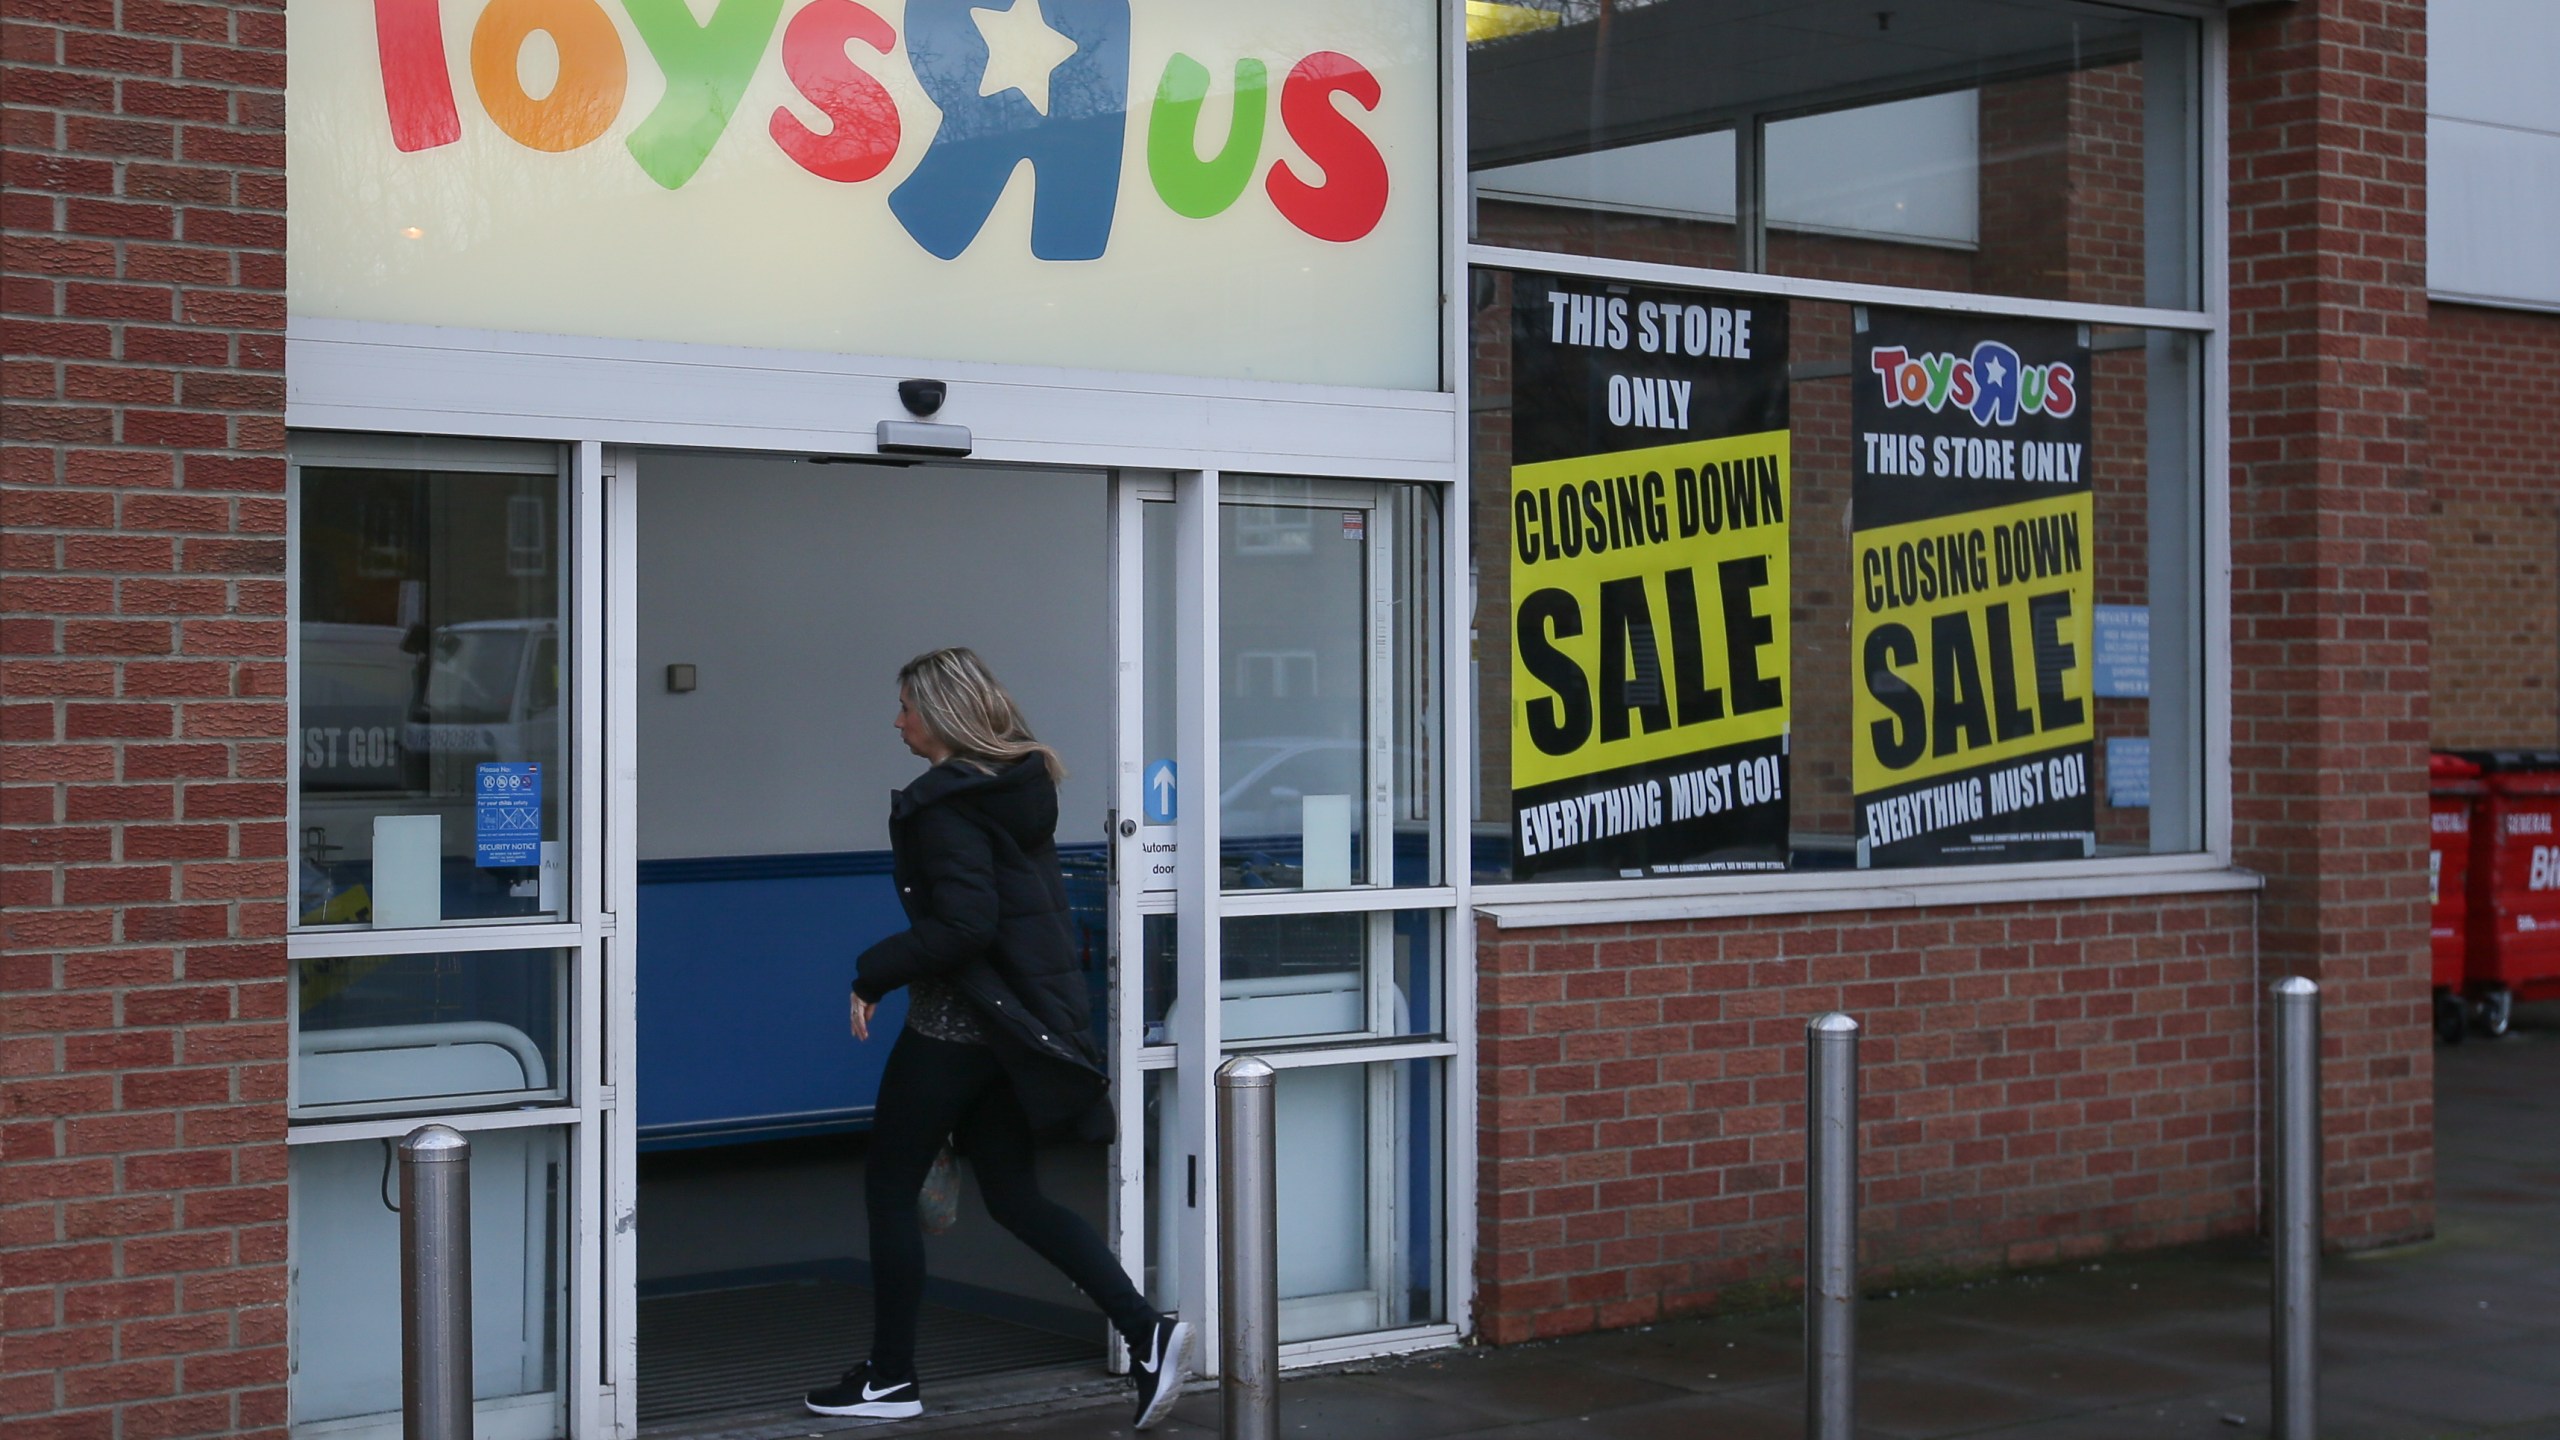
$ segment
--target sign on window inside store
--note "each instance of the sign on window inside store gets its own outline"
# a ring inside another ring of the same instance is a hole
[[[2095,693],[2098,698],[2148,698],[2150,691],[2150,612],[2148,606],[2099,604],[2094,607],[2094,661]]]
[[[1875,866],[2076,858],[2094,853],[2092,626],[2094,550],[2088,343],[2077,326],[1869,307],[1859,311],[1851,361],[1853,765],[1858,863]]]
[[[2150,802],[2151,766],[2151,743],[2148,738],[2116,736],[2106,739],[2104,753],[2105,759],[2107,803],[2112,807],[2123,809],[2149,808]]]
[[[1567,874],[1646,875],[1784,868],[1788,833],[1790,465],[1787,308],[1776,298],[1659,289],[1523,274],[1514,279],[1511,510],[1513,875],[1523,879]]]
[[[539,763],[523,762],[479,763],[475,778],[475,862],[481,868],[538,866],[542,858],[542,772]]]

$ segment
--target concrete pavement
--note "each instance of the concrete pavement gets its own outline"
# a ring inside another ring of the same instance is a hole
[[[2322,1278],[2322,1435],[2329,1440],[2434,1440],[2439,1437],[2560,1440],[2560,1005],[2521,1008],[2513,1036],[2437,1050],[2439,1237],[2424,1244],[2326,1262]],[[1991,1435],[2007,1440],[2170,1440],[2267,1434],[2268,1267],[2261,1249],[2237,1247],[2117,1260],[1949,1289],[1868,1298],[1861,1307],[1860,1433],[1888,1440]],[[1282,1433],[1331,1440],[1791,1440],[1802,1430],[1801,1313],[1793,1309],[1512,1347],[1442,1352],[1294,1377],[1282,1386]],[[1087,1384],[1022,1405],[998,1391],[933,1397],[949,1410],[898,1426],[900,1432],[1084,1440],[1127,1435],[1124,1389]],[[779,1417],[681,1433],[706,1440],[777,1440],[846,1426]],[[1188,1396],[1157,1435],[1196,1440],[1219,1433],[1218,1394],[1207,1388]]]

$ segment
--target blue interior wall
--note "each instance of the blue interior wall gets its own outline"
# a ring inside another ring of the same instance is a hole
[[[871,1043],[856,1043],[848,1029],[848,998],[854,960],[866,946],[904,926],[885,851],[648,861],[640,866],[637,1020],[640,1077],[638,1128],[644,1148],[763,1139],[866,1125],[905,996],[891,996]]]
[[[871,943],[905,926],[885,851],[648,860],[640,864],[637,1025],[640,1054],[639,1132],[644,1150],[731,1143],[867,1127],[891,1043],[906,1011],[903,991],[888,998],[867,1044],[851,1038],[846,1010],[855,959]],[[1099,1034],[1107,1016],[1108,950],[1101,846],[1061,850]]]

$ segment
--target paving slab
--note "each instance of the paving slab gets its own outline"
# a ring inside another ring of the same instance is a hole
[[[1369,1376],[1336,1374],[1292,1380],[1282,1386],[1281,1432],[1285,1436],[1310,1436],[1328,1440],[1432,1440],[1478,1433],[1512,1423],[1502,1416],[1452,1392],[1433,1393],[1379,1382]],[[1216,1390],[1187,1395],[1176,1407],[1175,1418],[1217,1429],[1221,1410]]]
[[[1778,1339],[1764,1334],[1730,1331],[1702,1337],[1692,1326],[1649,1326],[1575,1341],[1574,1354],[1581,1362],[1696,1392],[1716,1393],[1783,1380],[1800,1383],[1802,1371],[1801,1338]]]
[[[1969,1363],[1965,1372],[1978,1379],[2069,1406],[2108,1407],[2189,1394],[2213,1387],[2216,1379],[2196,1368],[2147,1356],[2055,1344],[2013,1347]]]
[[[2422,1244],[2324,1260],[2322,1440],[2560,1440],[2560,1006],[2521,1007],[2508,1040],[2437,1050],[2438,1237]],[[2243,1241],[2160,1255],[2120,1257],[1936,1290],[1902,1289],[1861,1302],[1860,1434],[1873,1440],[2235,1440],[2268,1434],[2269,1267],[2263,1244]],[[1510,1347],[1434,1352],[1292,1376],[1282,1387],[1282,1435],[1317,1440],[1800,1440],[1803,1419],[1802,1312],[1783,1310],[1670,1322],[1620,1332]],[[885,1427],[767,1413],[716,1427],[654,1431],[668,1440],[784,1440],[851,1429],[1019,1437],[1023,1440],[1110,1440],[1129,1435],[1125,1386],[1049,1379],[1040,1395],[959,1390],[943,1413]],[[1198,1440],[1220,1430],[1215,1387],[1197,1387],[1153,1435]]]
[[[1683,1389],[1621,1370],[1590,1364],[1581,1353],[1519,1363],[1496,1363],[1487,1351],[1463,1351],[1446,1358],[1411,1361],[1376,1375],[1376,1383],[1438,1403],[1454,1401],[1509,1422],[1543,1420],[1604,1410],[1627,1409],[1682,1396]]]
[[[1468,1440],[1801,1440],[1801,1416],[1774,1406],[1754,1404],[1736,1396],[1691,1395],[1674,1400],[1551,1420],[1489,1432]]]

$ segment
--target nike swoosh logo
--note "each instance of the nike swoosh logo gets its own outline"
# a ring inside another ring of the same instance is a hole
[[[887,1397],[909,1387],[903,1383],[875,1391],[866,1380],[862,1392],[862,1398],[866,1403]]]

